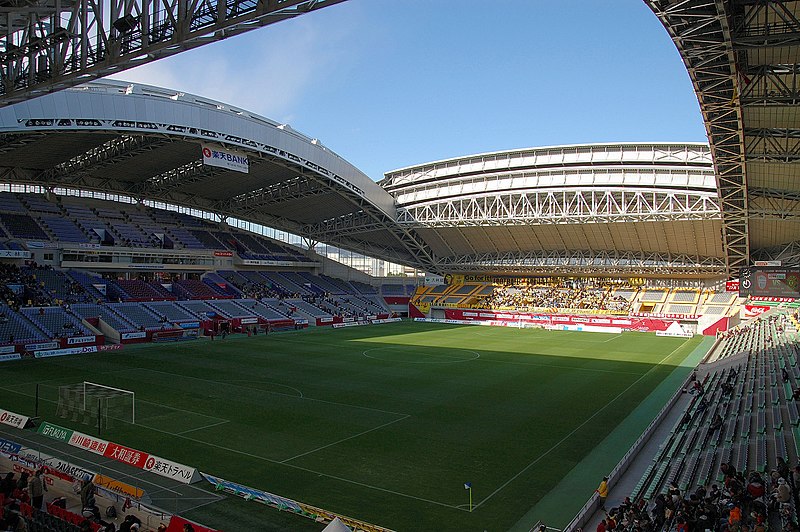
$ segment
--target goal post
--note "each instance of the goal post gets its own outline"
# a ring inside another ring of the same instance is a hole
[[[135,425],[135,393],[134,391],[117,388],[87,381],[83,381],[83,410],[87,410],[87,397],[95,397],[99,396],[112,397],[116,394],[122,396],[129,395],[130,397],[131,411],[131,423]],[[104,406],[108,411],[108,403]],[[111,393],[102,393],[102,391],[107,391]]]
[[[62,418],[71,418],[73,422],[94,426],[110,426],[111,422],[118,421],[135,425],[136,418],[135,409],[135,392],[128,390],[91,382],[85,381],[77,384],[59,386],[58,393],[57,415]]]

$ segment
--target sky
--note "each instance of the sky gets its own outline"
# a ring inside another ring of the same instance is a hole
[[[351,0],[120,73],[115,78],[165,87],[218,100],[289,125],[341,155],[374,180],[380,180],[386,171],[446,158],[509,149],[579,143],[634,141],[703,142],[707,140],[697,100],[681,58],[662,25],[642,0]]]

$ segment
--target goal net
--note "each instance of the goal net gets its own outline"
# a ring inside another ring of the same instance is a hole
[[[135,423],[135,392],[85,381],[79,384],[60,386],[56,413],[60,417],[78,423],[94,426],[112,426],[114,421],[119,421],[131,424]]]

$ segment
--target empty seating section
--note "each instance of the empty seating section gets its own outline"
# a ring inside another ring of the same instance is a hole
[[[210,315],[214,315],[218,313],[217,309],[214,308],[204,301],[197,300],[193,301],[181,301],[176,304],[194,315],[198,319],[202,320],[207,319]]]
[[[205,249],[206,246],[199,240],[196,237],[192,232],[187,229],[180,227],[176,227],[172,228],[169,228],[169,233],[172,237],[173,241],[181,247],[189,249]]]
[[[16,213],[28,213],[27,208],[21,203],[16,194],[6,192],[2,192],[0,195],[0,211]]]
[[[298,285],[280,273],[276,272],[261,272],[267,280],[283,289],[286,293],[300,295],[310,295],[313,293],[304,287],[305,286]]]
[[[46,334],[21,315],[16,313],[5,305],[0,305],[0,343],[26,343],[34,341],[37,342],[47,338]]]
[[[339,290],[339,287],[330,282],[323,276],[317,276],[307,272],[299,272],[299,274],[306,282],[310,283],[316,290],[319,294],[327,293],[331,293]]]
[[[106,281],[98,276],[94,276],[84,272],[72,270],[67,272],[68,277],[72,279],[80,285],[86,292],[88,296],[95,300],[106,301],[106,295],[98,289],[95,285],[102,286],[107,285]]]
[[[370,296],[361,296],[359,299],[365,302],[367,306],[367,310],[369,310],[375,313],[380,313],[389,312],[385,302],[380,296],[376,295],[372,295]]]
[[[60,216],[46,215],[42,215],[40,219],[42,223],[52,234],[55,240],[62,242],[83,243],[88,243],[89,239],[86,235],[75,223],[68,219]]]
[[[700,296],[700,292],[697,290],[684,290],[678,289],[673,292],[670,302],[675,303],[698,303]]]
[[[35,240],[50,240],[47,235],[36,222],[32,217],[26,214],[20,214],[0,213],[0,221],[11,236],[15,238]]]
[[[345,281],[324,275],[321,275],[320,278],[327,282],[329,287],[328,292],[335,295],[346,294],[351,291],[347,285]]]
[[[168,301],[164,301],[162,302],[151,302],[145,304],[151,311],[162,318],[166,318],[168,322],[174,323],[189,322],[197,321],[197,317],[174,302]]]
[[[405,285],[399,284],[382,284],[381,287],[381,292],[384,296],[401,297],[406,295]]]
[[[82,324],[80,319],[68,312],[64,308],[57,306],[52,307],[30,307],[21,310],[21,313],[52,338],[61,337],[93,335],[93,333]]]
[[[670,314],[676,314],[693,315],[697,308],[693,305],[671,304],[670,305],[666,305],[666,309],[665,313]]]
[[[119,244],[128,247],[133,247],[138,248],[143,247],[147,248],[156,247],[161,242],[153,235],[149,235],[139,228],[132,224],[120,221],[113,224],[113,228],[120,238]]]
[[[188,280],[180,280],[173,282],[173,293],[180,299],[184,298],[189,299],[213,299],[223,297],[232,297],[226,296],[215,290],[209,285],[200,280],[186,279]]]
[[[428,295],[439,296],[443,295],[448,289],[450,285],[436,285],[427,292]]]
[[[269,321],[287,320],[287,316],[266,303],[258,301],[245,299],[240,301],[242,305],[252,310],[257,315]]]
[[[308,315],[314,318],[326,318],[331,317],[331,313],[325,311],[315,305],[299,299],[283,300],[283,305],[279,305],[279,309],[296,307],[299,311]]]
[[[473,284],[465,284],[460,286],[454,291],[449,294],[454,295],[466,296],[474,292],[479,285]]]
[[[234,297],[241,297],[242,295],[241,291],[235,286],[223,277],[217,273],[211,272],[203,276],[203,280],[206,284],[213,285],[214,289],[222,294]]]
[[[255,316],[255,313],[251,310],[241,306],[232,300],[214,300],[209,302],[211,306],[218,310],[220,314],[232,318],[243,318]]]
[[[142,280],[119,280],[113,281],[124,293],[123,301],[149,300],[164,299],[164,292],[158,290],[150,284]]]
[[[660,303],[665,301],[669,290],[657,289],[648,289],[640,296],[640,301],[644,303]]]
[[[135,303],[113,303],[108,305],[111,308],[118,314],[124,317],[127,321],[131,323],[138,329],[142,328],[150,330],[154,329],[158,329],[162,327],[163,323],[160,316],[148,309],[146,306]]]
[[[731,305],[737,298],[737,293],[733,292],[718,292],[712,294],[710,298],[705,303],[710,304]]]
[[[99,318],[117,331],[122,332],[128,332],[136,330],[135,326],[108,306],[104,305],[90,304],[76,304],[71,306],[72,312],[85,319],[92,318]]]
[[[351,285],[356,289],[358,293],[368,295],[372,295],[377,293],[375,287],[371,285],[357,281],[351,281]]]
[[[81,228],[88,236],[91,242],[100,243],[102,240],[108,243],[108,237],[111,233],[109,228],[104,221],[100,219],[94,211],[82,205],[65,205],[67,216],[74,220],[77,226]],[[113,243],[114,238],[111,238],[111,243]]]
[[[281,276],[289,280],[296,286],[301,287],[311,294],[322,294],[326,291],[320,287],[314,282],[317,278],[309,275],[305,275],[295,272],[282,272]]]
[[[796,463],[800,446],[798,438],[800,418],[792,393],[800,384],[800,370],[796,367],[798,347],[796,340],[785,333],[786,317],[775,315],[750,324],[722,339],[718,349],[726,354],[724,364],[711,363],[699,366],[698,381],[702,382],[703,393],[693,395],[681,418],[677,421],[634,490],[633,496],[648,499],[665,492],[668,484],[674,481],[681,490],[723,480],[719,467],[722,462],[729,462],[739,471],[768,471],[779,457],[788,458],[787,462]],[[784,369],[788,376],[785,380]]]
[[[43,196],[39,195],[24,195],[22,203],[27,205],[28,210],[33,213],[42,213],[61,214],[61,209],[56,204],[49,201]]]
[[[220,250],[231,249],[227,246],[214,237],[208,230],[193,229],[189,231],[191,235],[207,249],[216,249]]]

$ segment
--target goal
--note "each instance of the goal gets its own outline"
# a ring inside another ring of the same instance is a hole
[[[59,417],[88,425],[111,426],[114,420],[132,424],[135,424],[135,393],[132,391],[85,381],[78,384],[60,386],[56,413]]]

